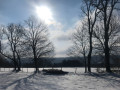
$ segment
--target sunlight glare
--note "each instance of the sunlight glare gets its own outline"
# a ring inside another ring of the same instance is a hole
[[[37,5],[36,10],[36,12],[38,16],[41,20],[43,20],[48,23],[53,19],[52,17],[52,13],[50,9],[46,6],[42,6],[38,7]]]

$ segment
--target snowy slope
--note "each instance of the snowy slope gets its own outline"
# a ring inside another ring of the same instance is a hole
[[[68,73],[70,74],[64,75],[43,75],[42,72],[38,74],[29,73],[21,72],[17,73],[5,72],[0,72],[0,90],[120,90],[120,77],[116,75],[104,73],[105,74],[99,74],[95,73],[89,74],[84,74],[84,72],[81,72],[77,71],[80,72],[76,74],[73,72]],[[69,71],[70,69],[71,68],[67,69],[65,69]],[[82,71],[84,71],[83,69]]]

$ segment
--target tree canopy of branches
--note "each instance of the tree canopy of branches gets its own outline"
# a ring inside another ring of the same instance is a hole
[[[86,56],[88,52],[87,53],[88,47],[88,36],[87,38],[88,34],[86,31],[86,28],[84,23],[82,23],[82,25],[77,27],[76,30],[77,31],[73,34],[71,39],[73,43],[73,46],[68,49],[68,55],[74,57],[79,57],[83,56],[84,58],[85,70],[85,74],[87,71],[87,57]]]
[[[110,34],[109,36],[110,33],[108,32],[111,32],[110,27],[110,22],[111,22],[114,11],[117,7],[116,6],[119,2],[119,0],[98,0],[100,1],[100,5],[99,6],[97,5],[95,6],[99,9],[100,13],[102,22],[103,20],[103,24],[104,28],[103,26],[104,34],[104,45],[103,43],[104,46],[105,60],[106,71],[109,72],[111,72],[110,65],[110,49],[109,44],[110,36],[109,38]]]
[[[8,27],[3,29],[3,33],[6,37],[7,38],[8,44],[10,48],[10,51],[12,52],[7,51],[9,50],[6,51],[10,53],[5,53],[7,54],[5,55],[4,53],[4,57],[5,56],[12,60],[14,64],[14,69],[16,70],[20,70],[20,59],[18,57],[18,48],[20,45],[21,40],[24,34],[23,35],[24,29],[22,26],[23,25],[17,24],[15,24],[11,23],[7,26]]]
[[[83,5],[81,9],[84,15],[84,19],[83,17],[85,24],[84,22],[84,26],[86,26],[86,31],[88,36],[85,37],[88,37],[88,44],[90,45],[87,45],[88,47],[87,62],[88,60],[88,72],[91,72],[91,59],[93,48],[93,46],[100,45],[96,48],[101,52],[104,53],[105,57],[105,62],[106,70],[107,72],[111,72],[110,67],[110,53],[114,53],[112,52],[117,50],[114,49],[119,46],[118,41],[119,43],[118,31],[119,33],[119,23],[117,19],[116,21],[114,17],[113,17],[115,9],[118,9],[118,7],[116,7],[119,2],[119,0],[83,0]],[[78,56],[80,53],[78,47],[84,46],[85,48],[84,44],[83,45],[77,44],[79,43],[74,42],[74,46],[69,50],[70,52],[70,54],[75,55],[77,54]],[[84,37],[78,32],[73,36],[75,36],[79,39],[76,41],[80,41],[80,43],[83,43],[82,40],[79,38],[77,37]],[[95,38],[93,42],[93,38],[94,35],[96,37],[96,41]],[[99,42],[99,44],[97,43],[95,42]],[[83,51],[82,49],[81,51]]]
[[[100,3],[98,0],[98,2],[95,0],[83,0],[83,3],[84,7],[83,5],[81,9],[85,16],[85,18],[87,21],[87,31],[89,36],[88,40],[89,38],[88,43],[89,41],[89,52],[87,56],[88,64],[88,71],[91,72],[91,58],[93,47],[92,45],[93,43],[92,37],[93,39],[92,35],[93,37],[93,32],[94,28],[97,18],[97,17],[99,13],[98,9],[96,9],[98,8],[93,5],[96,4],[97,4],[98,7]]]
[[[119,54],[120,52],[119,46],[120,40],[120,35],[119,37],[120,31],[120,27],[119,16],[112,16],[111,19],[110,23],[109,26],[110,24],[108,35],[109,41],[108,42],[109,52],[110,56],[114,55],[114,56]],[[105,45],[104,44],[105,40],[104,36],[105,34],[103,30],[104,30],[104,26],[102,22],[102,20],[100,24],[100,21],[97,25],[96,23],[96,27],[93,36],[94,34],[94,37],[98,40],[94,40],[96,41],[95,48],[96,51],[95,52],[99,55],[100,55],[104,56],[105,54]]]
[[[48,35],[47,31],[48,29],[46,25],[41,21],[40,21],[36,18],[34,16],[30,16],[28,20],[25,20],[26,27],[25,38],[24,44],[28,46],[32,51],[31,50],[32,54],[31,55],[33,58],[36,70],[37,73],[39,71],[38,66],[38,61],[41,57],[45,57],[45,56],[49,57],[49,56],[53,55],[54,49],[53,45],[48,39]]]

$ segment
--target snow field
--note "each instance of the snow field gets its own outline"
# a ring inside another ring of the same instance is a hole
[[[41,72],[42,73],[35,74],[31,72],[27,73],[22,71],[17,73],[9,72],[0,72],[0,90],[120,90],[120,76],[114,74],[102,73],[104,74],[92,73],[90,74],[86,73],[85,75],[84,70],[84,68],[79,68],[78,67],[76,75],[75,72],[74,74],[75,68],[63,68],[64,71],[70,71],[70,73],[65,75],[45,75]],[[92,70],[95,71],[95,69]]]

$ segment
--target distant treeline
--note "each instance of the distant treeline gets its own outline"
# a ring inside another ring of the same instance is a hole
[[[38,64],[39,69],[41,67],[84,67],[85,66],[84,63],[84,59],[83,61],[81,57],[81,59],[77,58],[67,58],[62,60],[58,62],[57,61],[59,60],[53,60],[56,58],[52,58],[46,59],[48,58],[43,58],[41,59],[37,60],[39,61]],[[21,65],[21,67],[25,67],[26,69],[26,67],[30,68],[34,68],[35,66],[34,65],[34,61],[31,59],[25,59],[27,60],[23,59]],[[1,60],[0,67],[5,67],[8,68],[6,67],[10,68],[8,67],[14,68],[13,62],[9,62],[6,60],[2,61]],[[93,67],[105,67],[104,61],[99,62],[98,60],[95,61],[94,59],[94,63],[93,61],[91,65]],[[113,67],[120,67],[120,63],[116,62],[113,62],[114,60],[110,62],[112,62],[111,65]]]

